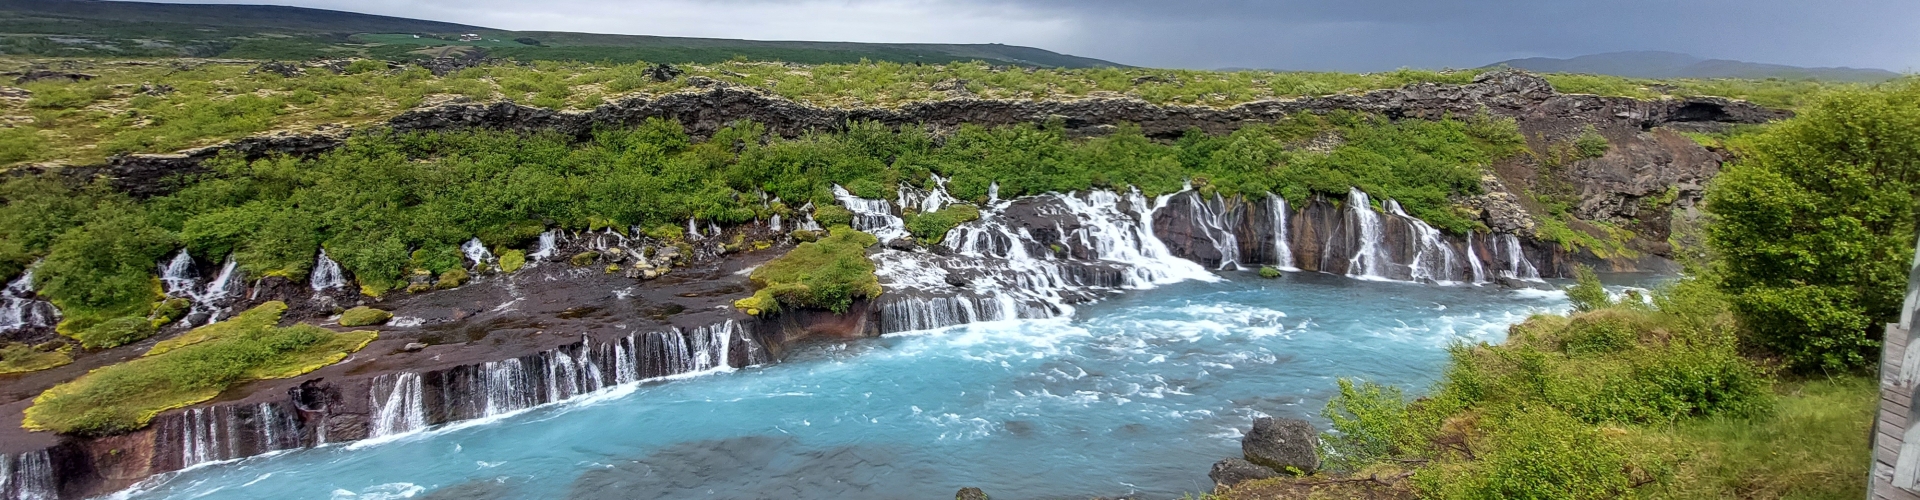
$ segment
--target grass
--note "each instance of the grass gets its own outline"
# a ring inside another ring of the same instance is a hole
[[[866,257],[866,249],[878,242],[876,237],[845,226],[834,226],[827,237],[814,242],[802,243],[788,253],[755,269],[749,278],[758,289],[753,296],[735,301],[735,307],[753,315],[777,313],[784,308],[815,308],[846,312],[855,298],[873,298],[882,294],[873,263]]]
[[[72,346],[63,342],[37,346],[21,343],[8,343],[0,346],[0,374],[20,373],[36,371],[65,365],[72,362],[71,354]]]
[[[199,328],[160,344],[140,358],[95,370],[77,379],[46,390],[25,412],[24,428],[75,435],[109,435],[143,428],[160,412],[210,400],[228,388],[248,381],[298,376],[344,359],[376,338],[377,333],[366,331],[335,333],[312,325],[274,326],[287,306],[278,301],[266,303],[227,321]]]
[[[381,120],[434,99],[462,97],[480,101],[509,100],[551,108],[587,109],[629,93],[660,94],[690,89],[689,77],[700,77],[759,89],[804,103],[830,107],[889,107],[954,97],[953,87],[972,97],[1021,100],[1132,97],[1159,104],[1223,107],[1260,100],[1347,94],[1424,82],[1466,84],[1479,70],[1445,71],[1400,70],[1369,74],[1251,71],[1232,72],[1122,68],[1062,69],[1022,69],[966,61],[937,64],[859,62],[807,65],[743,60],[683,65],[686,76],[662,83],[649,77],[645,61],[622,64],[542,61],[521,65],[484,66],[437,77],[419,69],[334,74],[317,68],[291,78],[268,72],[249,73],[254,64],[188,60],[157,65],[144,61],[94,60],[67,63],[100,78],[74,83],[38,82],[24,86],[35,95],[26,101],[0,101],[0,119],[13,124],[0,144],[0,165],[27,162],[96,163],[113,154],[170,152],[273,130],[302,130],[325,124],[359,125]],[[1558,75],[1548,77],[1563,89],[1647,98],[1665,95],[1724,95],[1790,108],[1840,84],[1776,81],[1643,81],[1609,77]],[[0,70],[15,71],[50,61],[0,56]],[[170,85],[171,93],[143,93],[142,85]]]
[[[1857,499],[1865,496],[1865,481],[1871,458],[1870,430],[1878,399],[1878,384],[1868,376],[1841,376],[1836,378],[1780,382],[1774,387],[1778,395],[1774,415],[1748,419],[1712,418],[1695,420],[1668,427],[1637,429],[1638,438],[1656,445],[1695,450],[1691,459],[1682,463],[1673,480],[1653,496],[1690,499],[1731,498],[1764,499]]]

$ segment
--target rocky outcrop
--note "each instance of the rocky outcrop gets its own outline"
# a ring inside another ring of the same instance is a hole
[[[1278,471],[1285,471],[1297,474],[1311,474],[1319,469],[1320,461],[1318,454],[1319,441],[1317,433],[1311,423],[1296,419],[1276,419],[1269,416],[1255,419],[1252,429],[1242,438],[1242,448],[1246,461]]]
[[[1228,488],[1243,482],[1282,476],[1272,468],[1252,463],[1242,458],[1228,458],[1215,463],[1212,467],[1208,475],[1215,485],[1216,491],[1220,488]]]

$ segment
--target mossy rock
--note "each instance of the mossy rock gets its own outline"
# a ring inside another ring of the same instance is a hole
[[[1271,266],[1264,266],[1259,269],[1258,273],[1262,278],[1273,279],[1280,277],[1283,273],[1278,269]]]
[[[603,269],[604,274],[611,274],[619,272],[621,270],[621,266],[618,264],[610,264]]]
[[[365,306],[360,306],[348,310],[340,315],[339,324],[345,327],[353,327],[379,325],[388,322],[394,316],[390,312]]]
[[[157,302],[153,306],[148,316],[153,326],[157,327],[166,325],[178,320],[186,315],[191,309],[191,300],[176,297]]]
[[[505,273],[510,273],[515,272],[524,267],[526,263],[526,257],[525,253],[519,250],[508,250],[501,253],[499,257],[499,262],[500,270]]]
[[[469,273],[463,269],[455,268],[447,271],[441,274],[435,284],[435,288],[446,289],[456,288],[465,284],[469,281],[470,277]]]
[[[593,262],[599,258],[599,254],[596,252],[589,251],[576,254],[568,260],[573,266],[580,267],[585,267],[593,264]]]
[[[820,233],[816,231],[802,229],[798,229],[789,233],[790,236],[796,240],[802,242],[812,242],[817,241],[820,237]]]

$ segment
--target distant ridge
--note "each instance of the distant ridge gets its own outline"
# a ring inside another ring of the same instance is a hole
[[[1125,67],[1113,62],[1058,53],[1036,48],[998,44],[938,44],[771,41],[551,32],[518,32],[452,23],[309,8],[265,5],[189,4],[85,0],[0,0],[0,50],[0,54],[47,56],[125,56],[148,57],[185,56],[285,59],[357,56],[399,59],[437,55],[482,53],[525,60],[563,60],[628,62],[707,63],[738,58],[805,63],[835,63],[865,60],[910,63],[941,63],[978,60],[993,64],[1059,68]],[[481,40],[459,40],[464,33],[481,35]]]
[[[1899,77],[1900,73],[1879,69],[1836,67],[1813,68],[1720,59],[1705,59],[1682,53],[1659,51],[1631,51],[1596,54],[1563,59],[1555,58],[1532,58],[1516,59],[1495,63],[1487,67],[1508,67],[1538,72],[1599,74],[1635,78],[1665,79],[1674,78],[1755,78],[1812,79],[1838,81],[1866,82],[1883,81]]]

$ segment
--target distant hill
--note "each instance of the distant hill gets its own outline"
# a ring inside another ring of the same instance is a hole
[[[715,62],[738,58],[806,63],[837,63],[863,60],[934,63],[979,60],[994,64],[1069,68],[1122,66],[1111,62],[1062,54],[1036,48],[995,44],[912,44],[743,40],[550,32],[519,32],[450,23],[309,8],[257,5],[177,4],[85,0],[0,0],[0,54],[45,56],[220,57],[283,59],[353,56],[405,59],[435,55],[482,53],[525,60],[640,61],[679,63]],[[480,35],[478,40],[460,40],[466,34]]]
[[[1888,70],[1838,67],[1830,68],[1812,68],[1719,59],[1705,59],[1682,53],[1655,51],[1634,51],[1597,54],[1564,59],[1550,58],[1530,58],[1509,60],[1493,64],[1488,67],[1509,67],[1539,72],[1600,74],[1636,78],[1664,79],[1675,78],[1755,78],[1812,79],[1839,81],[1883,81],[1901,76]]]

